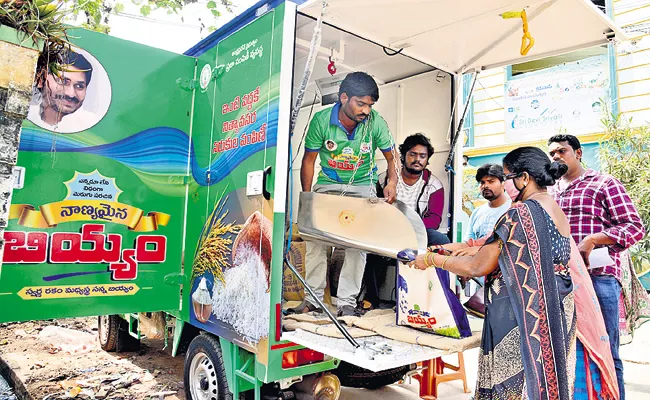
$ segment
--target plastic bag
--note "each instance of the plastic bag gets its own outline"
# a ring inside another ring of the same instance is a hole
[[[422,271],[399,262],[398,266],[397,311],[397,324],[414,328],[448,337],[458,338],[472,336],[466,312],[450,287],[449,272],[436,268],[430,268]]]
[[[96,335],[85,332],[52,325],[50,326],[46,326],[38,335],[38,339],[44,342],[53,348],[64,353],[77,354],[83,354],[91,351],[97,348],[96,343]]]

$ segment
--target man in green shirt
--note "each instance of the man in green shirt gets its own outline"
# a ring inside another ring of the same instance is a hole
[[[373,78],[364,72],[355,72],[347,75],[341,84],[339,92],[339,102],[332,107],[316,113],[312,119],[305,140],[305,149],[301,169],[301,183],[303,191],[358,197],[376,197],[375,187],[378,178],[375,157],[376,150],[380,149],[388,164],[388,182],[384,192],[385,199],[390,203],[395,202],[396,194],[397,176],[393,154],[393,140],[386,122],[372,107],[379,98],[379,90]],[[347,249],[339,281],[337,296],[338,316],[357,314],[356,299],[359,293],[363,276],[366,258],[366,253],[353,249]],[[327,266],[326,245],[307,241],[305,273],[306,281],[322,301],[326,282]],[[299,313],[317,310],[316,302],[308,296],[303,303],[293,310]],[[312,187],[317,155],[320,159],[321,168],[316,184]]]

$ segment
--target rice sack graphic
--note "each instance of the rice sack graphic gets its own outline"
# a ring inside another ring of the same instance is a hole
[[[255,343],[268,335],[270,300],[270,266],[272,250],[272,222],[258,211],[253,212],[242,226],[233,221],[227,223],[228,211],[223,209],[227,198],[218,201],[215,209],[208,219],[197,250],[193,266],[193,280],[200,279],[192,294],[193,312],[197,321],[204,323],[220,321],[229,325],[239,335],[250,343]]]

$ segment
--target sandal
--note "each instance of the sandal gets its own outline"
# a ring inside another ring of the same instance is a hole
[[[287,309],[287,314],[301,314],[305,313],[314,312],[322,313],[323,311],[322,309],[315,306],[306,300],[302,300],[304,301],[299,305],[295,307]]]

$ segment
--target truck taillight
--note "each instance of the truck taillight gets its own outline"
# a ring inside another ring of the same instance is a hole
[[[282,368],[285,369],[295,368],[301,366],[324,361],[324,354],[310,349],[301,349],[283,353],[282,362]]]

